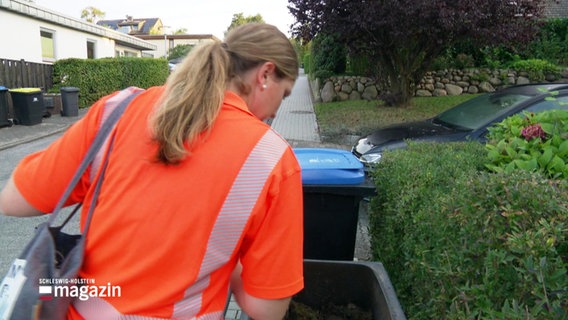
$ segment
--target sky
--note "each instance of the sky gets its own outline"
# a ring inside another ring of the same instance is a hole
[[[92,6],[106,13],[104,19],[111,20],[124,18],[128,15],[134,18],[160,18],[165,26],[171,27],[165,30],[171,32],[185,27],[188,34],[212,34],[220,39],[224,38],[224,33],[230,24],[234,14],[243,13],[244,17],[260,14],[266,23],[273,24],[290,37],[289,26],[295,21],[287,8],[288,0],[33,0],[35,4],[80,20],[81,11],[85,8]]]

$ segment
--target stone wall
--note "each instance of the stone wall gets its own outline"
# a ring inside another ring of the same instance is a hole
[[[491,92],[508,85],[532,83],[528,73],[508,70],[469,69],[467,70],[447,70],[432,72],[428,72],[417,86],[414,96],[439,96],[469,94]],[[322,86],[318,80],[312,82],[312,87],[316,101],[321,102],[356,100],[377,100],[380,95],[380,90],[375,80],[369,77],[353,76],[334,76],[324,81]],[[545,75],[545,82],[557,82],[568,83],[568,68],[558,75]]]

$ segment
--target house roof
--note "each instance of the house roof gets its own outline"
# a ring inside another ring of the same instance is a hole
[[[136,38],[137,37],[144,40],[163,40],[165,36],[167,38],[165,39],[174,40],[212,40],[219,41],[219,40],[215,35],[211,34],[175,34],[173,35],[136,35]]]
[[[544,9],[543,13],[546,18],[568,18],[568,0],[544,0]]]
[[[162,21],[158,18],[136,18],[128,17],[125,19],[101,20],[97,22],[97,25],[103,26],[107,26],[114,30],[118,30],[120,27],[128,25],[138,25],[140,29],[136,32],[130,34],[150,34],[150,30],[159,22]]]

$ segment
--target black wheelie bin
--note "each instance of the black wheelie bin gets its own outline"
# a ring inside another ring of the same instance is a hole
[[[304,259],[334,260],[353,260],[357,233],[360,203],[363,199],[376,193],[374,184],[367,178],[362,165],[350,152],[344,150],[319,148],[293,148],[302,169],[302,175],[304,206]]]
[[[16,125],[19,124],[28,126],[40,124],[46,112],[44,103],[43,94],[40,88],[19,88],[15,89],[9,89],[12,100]]]

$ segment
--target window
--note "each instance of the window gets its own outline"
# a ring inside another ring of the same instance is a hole
[[[44,29],[40,30],[41,43],[42,53],[42,58],[44,61],[51,62],[55,61],[55,55],[54,34],[55,32],[49,30]]]
[[[531,112],[537,112],[554,109],[559,109],[568,110],[568,95],[564,96],[556,97],[553,96],[551,100],[544,100],[526,109],[526,111]]]
[[[90,59],[95,59],[95,42],[93,41],[87,41],[87,58]]]

